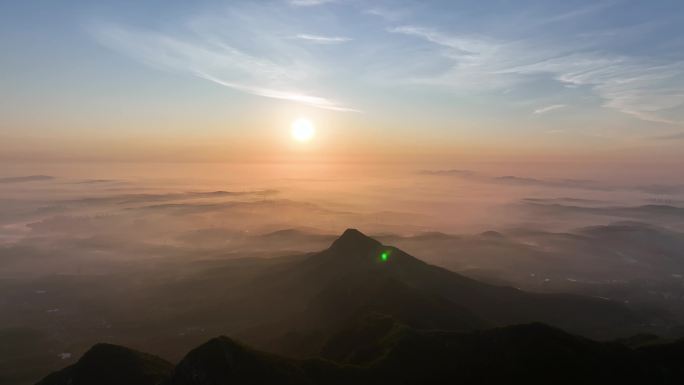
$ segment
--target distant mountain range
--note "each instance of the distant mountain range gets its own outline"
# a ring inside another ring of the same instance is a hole
[[[171,315],[190,317],[196,313],[209,323],[220,324],[224,319],[244,325],[240,336],[270,351],[283,353],[295,359],[254,350],[225,337],[215,338],[190,352],[175,368],[157,358],[113,345],[96,345],[75,364],[44,379],[41,385],[118,384],[330,384],[397,383],[414,384],[455,382],[468,384],[509,383],[641,383],[673,383],[684,378],[678,365],[684,351],[682,342],[633,349],[618,343],[599,343],[563,332],[559,328],[588,336],[625,336],[645,329],[644,321],[621,304],[603,299],[576,295],[528,293],[514,288],[486,284],[423,262],[394,247],[387,246],[350,228],[326,250],[302,256],[243,264],[239,273],[217,270],[206,280],[167,288],[176,302]],[[183,290],[211,293],[205,304],[185,302]],[[229,291],[223,289],[223,280],[232,280]]]

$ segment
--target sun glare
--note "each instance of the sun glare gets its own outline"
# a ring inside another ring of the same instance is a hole
[[[308,119],[304,118],[300,118],[292,122],[291,127],[291,134],[294,140],[301,142],[307,142],[313,139],[316,130],[314,124]]]

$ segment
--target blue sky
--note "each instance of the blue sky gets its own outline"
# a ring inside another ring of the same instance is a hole
[[[543,135],[550,142],[617,141],[631,147],[645,141],[678,142],[684,119],[684,4],[680,1],[419,1],[281,0],[256,2],[234,1],[8,2],[0,4],[1,92],[2,134],[17,139],[23,132],[41,136],[73,133],[95,135],[100,131],[134,134],[155,131],[166,118],[174,121],[170,132],[197,131],[208,119],[233,121],[222,129],[238,131],[260,120],[249,115],[288,108],[348,124],[377,126],[376,135],[412,135],[427,131],[435,138],[503,136],[513,142]]]

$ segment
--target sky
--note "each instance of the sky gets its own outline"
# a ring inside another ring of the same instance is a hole
[[[684,159],[684,6],[681,1],[528,1],[415,1],[277,0],[269,1],[39,1],[1,2],[0,16],[0,161],[111,161],[266,162],[277,161],[429,162],[434,161],[591,161],[681,164]],[[293,143],[289,135],[290,123],[304,116],[316,125],[317,137],[308,144]]]

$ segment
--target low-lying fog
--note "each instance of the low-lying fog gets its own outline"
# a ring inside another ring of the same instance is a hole
[[[82,165],[11,166],[0,177],[0,346],[7,346],[13,358],[0,359],[0,373],[17,368],[64,366],[93,341],[73,341],[70,333],[74,328],[98,330],[83,338],[99,339],[116,334],[108,314],[117,312],[108,301],[130,283],[120,277],[131,277],[143,297],[146,283],[172,281],[219,260],[290,255],[326,248],[345,228],[353,227],[426,261],[482,280],[538,291],[568,291],[610,298],[657,313],[674,325],[684,323],[684,205],[684,176],[616,167],[600,171],[562,167],[518,167],[474,165],[469,167],[432,167],[337,165]],[[50,340],[51,347],[41,358],[31,354],[32,346]],[[24,372],[12,374],[18,379],[31,378]],[[103,300],[85,301],[87,294]]]

